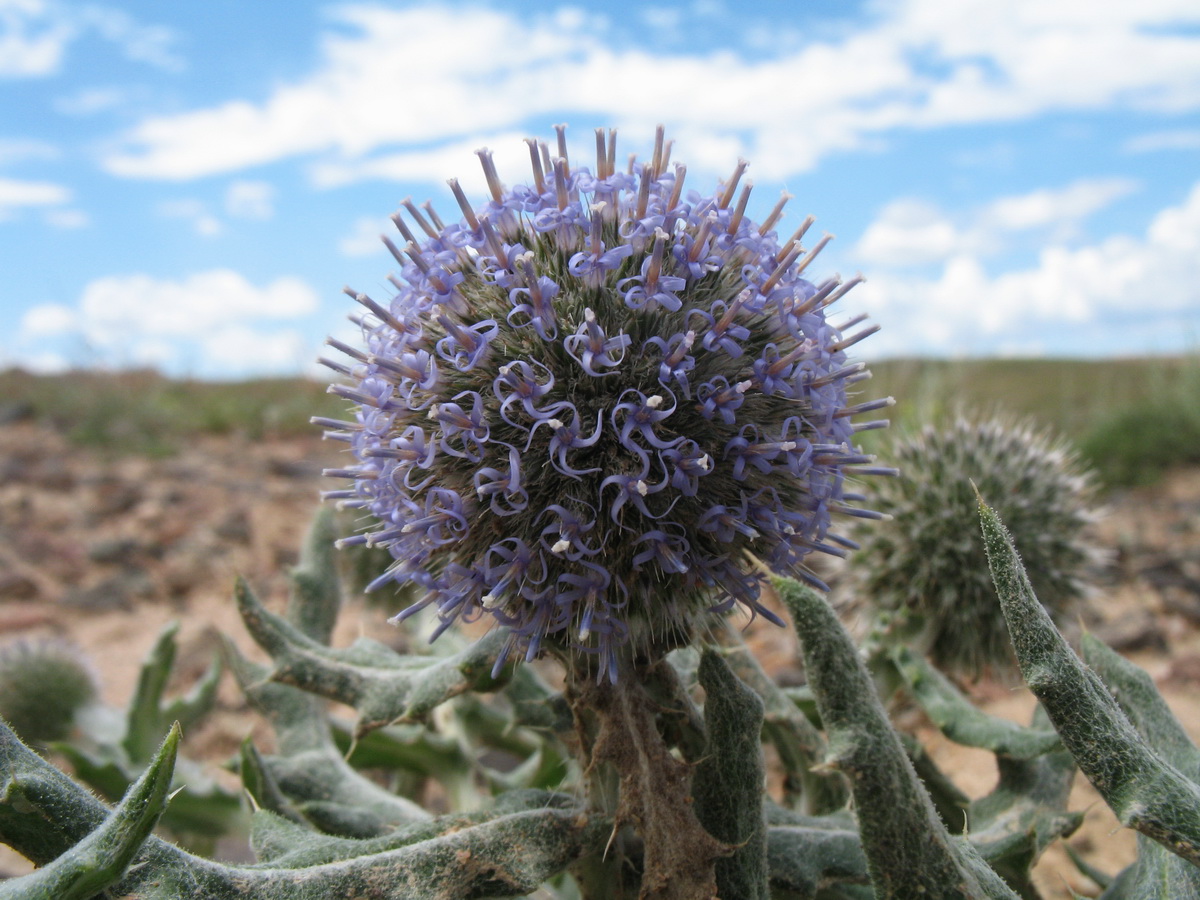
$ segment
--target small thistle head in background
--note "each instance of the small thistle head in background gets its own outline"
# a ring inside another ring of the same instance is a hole
[[[97,700],[98,689],[95,678],[77,646],[60,640],[19,640],[0,647],[0,715],[25,742],[38,743],[63,739],[69,735],[79,712]]]
[[[1086,529],[1096,519],[1092,482],[1065,443],[1027,425],[996,419],[974,422],[961,417],[950,428],[927,427],[917,435],[897,441],[891,455],[903,475],[881,483],[874,503],[892,518],[863,534],[861,549],[852,557],[849,582],[855,605],[868,610],[885,640],[901,641],[927,654],[944,671],[973,678],[988,670],[1010,672],[1013,659],[1007,629],[991,579],[978,519],[978,504],[972,482],[1009,527],[1038,598],[1058,622],[1086,592],[1088,579],[1103,556],[1088,539]]]
[[[744,216],[751,184],[741,185],[745,161],[712,194],[685,189],[686,166],[669,163],[671,148],[660,130],[651,156],[617,170],[615,132],[596,131],[596,168],[571,164],[561,126],[556,148],[529,139],[532,184],[504,187],[487,150],[478,151],[491,196],[473,207],[453,179],[449,183],[463,218],[447,226],[428,204],[393,217],[404,247],[384,239],[402,269],[389,304],[347,290],[365,309],[362,347],[329,341],[350,359],[328,364],[346,378],[330,389],[357,405],[352,421],[319,420],[329,437],[347,442],[356,462],[327,474],[349,479],[350,487],[325,495],[373,516],[374,529],[342,541],[387,547],[395,563],[372,584],[412,583],[422,597],[399,617],[433,606],[444,628],[459,618],[491,617],[512,635],[505,652],[533,657],[549,641],[592,663],[598,677],[616,678],[618,649],[678,641],[704,613],[740,606],[778,621],[760,602],[760,560],[774,571],[811,579],[804,560],[813,551],[841,554],[849,543],[833,525],[835,515],[871,516],[847,482],[877,471],[854,446],[855,432],[883,422],[852,423],[854,417],[891,401],[849,402],[848,389],[868,374],[845,351],[876,328],[846,331],[864,316],[836,326],[827,319],[829,307],[860,280],[809,282],[802,275],[830,237],[802,246],[811,217],[784,241],[774,232],[786,195],[760,225]]]

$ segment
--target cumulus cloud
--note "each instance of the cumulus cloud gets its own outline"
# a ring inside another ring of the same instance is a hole
[[[989,255],[1003,252],[1007,247],[1006,237],[1018,232],[1045,230],[1049,240],[1062,241],[1075,235],[1083,220],[1137,189],[1136,181],[1123,178],[1079,179],[1059,188],[1046,188],[1023,194],[999,198],[982,207],[953,217],[935,206],[918,199],[902,198],[887,205],[866,229],[854,249],[855,256],[869,266],[901,267],[926,265],[968,255]]]
[[[1011,346],[1029,351],[1044,342],[1065,346],[1072,331],[1082,338],[1077,344],[1084,353],[1117,354],[1156,346],[1169,350],[1185,350],[1184,341],[1194,340],[1200,323],[1200,181],[1180,204],[1158,212],[1142,235],[1115,235],[1093,244],[1075,248],[1051,244],[1038,254],[1035,265],[992,275],[980,253],[965,247],[953,253],[933,276],[917,276],[898,270],[877,272],[854,296],[888,326],[872,343],[872,353],[995,353]],[[919,329],[905,326],[909,321],[920,321]],[[1057,331],[1053,343],[1043,337]],[[1094,335],[1104,340],[1089,343]]]
[[[908,0],[875,6],[869,23],[840,35],[819,35],[741,56],[729,50],[700,55],[664,49],[659,41],[639,48],[606,39],[613,23],[577,12],[543,17],[480,7],[425,6],[401,9],[362,5],[337,7],[335,26],[322,40],[320,65],[309,77],[279,86],[261,103],[240,100],[176,115],[149,118],[132,129],[104,162],[110,172],[131,177],[187,179],[299,156],[315,158],[314,176],[325,184],[365,177],[413,178],[426,173],[444,148],[478,140],[480,134],[522,133],[539,118],[571,114],[628,128],[635,139],[663,119],[678,137],[695,134],[688,147],[723,145],[752,158],[761,177],[779,179],[810,169],[829,152],[870,146],[895,131],[1013,120],[1053,111],[1113,108],[1176,112],[1200,106],[1200,11],[1191,0],[1158,0],[1146,3],[1046,3],[1042,0],[965,0],[949,7],[941,0]],[[772,115],[765,118],[757,101],[769,92]],[[381,98],[403,98],[384,113]]]
[[[312,288],[299,279],[283,277],[259,288],[234,271],[222,269],[197,273],[178,281],[159,279],[143,274],[104,277],[88,283],[76,305],[44,304],[29,308],[21,322],[18,341],[31,348],[42,346],[48,339],[81,340],[99,359],[110,365],[157,365],[175,372],[233,375],[299,371],[313,353],[297,324],[317,310],[318,300]]]

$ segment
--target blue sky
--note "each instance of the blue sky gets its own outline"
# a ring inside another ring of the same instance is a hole
[[[861,345],[861,356],[1065,355],[1098,356],[1193,351],[1200,342],[1200,6],[1193,0],[895,0],[891,2],[685,2],[335,3],[222,0],[199,2],[0,0],[0,367],[155,366],[172,374],[213,377],[310,372],[325,335],[347,333],[345,285],[384,295],[392,260],[377,239],[403,199],[433,200],[445,219],[455,207],[444,180],[454,175],[480,200],[484,183],[473,149],[489,146],[509,184],[526,180],[525,135],[548,137],[555,122],[568,122],[573,159],[589,155],[595,126],[618,126],[621,152],[648,152],[656,123],[664,122],[691,184],[715,185],[744,156],[755,185],[750,211],[761,219],[785,189],[794,196],[781,229],[811,213],[836,238],[812,269],[815,275],[864,273],[869,280],[842,301],[845,313],[867,311],[884,329]]]

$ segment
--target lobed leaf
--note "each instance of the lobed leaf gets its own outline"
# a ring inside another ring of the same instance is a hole
[[[914,897],[982,900],[988,898],[1011,900],[1018,898],[968,843],[953,840],[941,822],[879,700],[871,680],[853,642],[826,601],[809,588],[789,579],[777,578],[775,588],[790,610],[804,650],[806,669],[828,737],[830,754],[826,764],[839,769],[849,778],[872,883],[879,900],[910,900]]]
[[[962,745],[990,750],[994,753],[1014,759],[1028,760],[1061,748],[1061,740],[1053,729],[1032,729],[985,713],[972,704],[948,679],[922,656],[904,647],[890,649],[890,656],[913,697],[943,734],[951,740]]]
[[[1040,701],[1077,764],[1123,824],[1134,828],[1196,865],[1200,865],[1200,788],[1146,743],[1098,677],[1078,659],[1037,600],[1008,533],[996,513],[980,500],[979,509],[990,566],[1023,676]]]

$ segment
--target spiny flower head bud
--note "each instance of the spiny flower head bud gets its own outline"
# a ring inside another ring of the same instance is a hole
[[[65,641],[53,639],[15,641],[0,647],[0,715],[24,741],[43,742],[63,739],[68,736],[80,711],[97,700],[98,690],[95,675],[78,647]]]
[[[849,571],[855,602],[868,606],[884,638],[918,648],[943,670],[972,677],[991,669],[1000,675],[1015,668],[1007,628],[991,578],[979,523],[977,494],[996,510],[1012,534],[1038,598],[1055,619],[1061,622],[1085,592],[1104,555],[1089,538],[1089,526],[1096,518],[1093,483],[1066,443],[1028,425],[997,418],[978,421],[960,417],[950,427],[929,427],[897,442],[892,455],[903,476],[881,483],[874,502],[890,519],[863,533],[861,550],[854,555]]]
[[[496,668],[515,650],[531,660],[548,640],[593,663],[598,677],[616,678],[618,649],[686,636],[697,616],[740,606],[780,622],[760,601],[762,566],[815,582],[804,561],[813,550],[842,555],[849,542],[831,527],[835,514],[873,516],[846,487],[846,478],[879,471],[854,446],[855,432],[883,422],[852,423],[853,416],[890,404],[890,400],[848,403],[848,387],[869,376],[845,351],[877,328],[849,332],[828,322],[827,308],[861,280],[810,282],[802,276],[829,236],[807,248],[800,243],[812,219],[782,242],[773,229],[787,195],[760,226],[746,217],[745,161],[711,194],[683,190],[687,167],[673,164],[660,127],[651,158],[617,171],[615,132],[596,131],[596,169],[571,165],[562,126],[555,150],[529,139],[533,184],[505,188],[487,150],[478,151],[491,196],[473,208],[455,180],[449,181],[463,218],[446,226],[429,205],[392,217],[404,245],[383,238],[400,266],[396,295],[387,305],[347,289],[364,308],[362,348],[329,340],[350,362],[325,362],[346,378],[330,390],[356,403],[353,421],[320,420],[329,437],[348,442],[357,463],[326,474],[347,478],[351,486],[325,495],[371,514],[379,526],[342,542],[387,546],[396,562],[370,586],[412,582],[424,595],[397,618],[434,606],[444,629],[456,620],[489,615],[512,636]]]

